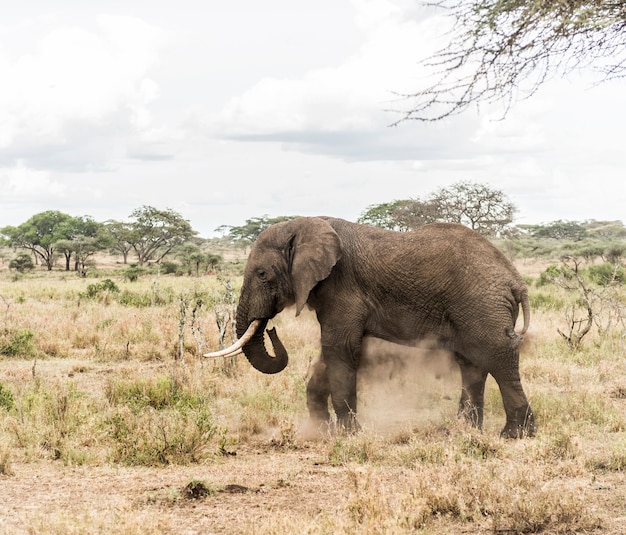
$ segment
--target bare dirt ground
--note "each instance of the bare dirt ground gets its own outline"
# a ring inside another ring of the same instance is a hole
[[[279,453],[257,449],[238,453],[209,466],[154,468],[87,467],[69,468],[58,463],[15,464],[15,476],[0,479],[3,505],[0,514],[0,532],[8,534],[35,533],[74,524],[81,532],[158,533],[192,534],[254,532],[254,526],[265,522],[278,511],[298,517],[314,518],[321,510],[331,511],[344,493],[345,477],[343,469],[321,464],[315,450]]]
[[[83,467],[71,468],[56,462],[15,464],[15,476],[1,478],[2,506],[0,513],[0,534],[64,533],[175,533],[179,534],[272,533],[286,532],[285,519],[293,520],[293,526],[313,526],[318,518],[331,519],[353,499],[354,490],[348,468],[329,465],[314,445],[294,451],[275,452],[261,446],[244,451],[207,466],[156,468]],[[613,474],[606,478],[582,483],[591,498],[590,507],[617,511],[620,503],[626,508],[626,483],[623,475]],[[406,471],[391,469],[378,475],[377,480],[387,494],[411,476]],[[626,509],[620,516],[606,516],[600,529],[594,532],[614,535],[624,534],[626,527]],[[454,526],[447,522],[445,530],[432,533],[494,533],[488,521],[481,525],[476,523]],[[283,518],[282,523],[272,529],[273,517]]]

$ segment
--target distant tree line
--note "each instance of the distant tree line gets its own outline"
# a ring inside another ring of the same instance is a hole
[[[8,266],[21,272],[33,267],[33,260],[51,270],[58,258],[63,258],[66,271],[74,270],[84,275],[88,264],[97,252],[104,251],[120,255],[125,265],[133,255],[138,266],[157,264],[191,274],[216,268],[223,259],[211,249],[229,247],[246,248],[252,244],[263,230],[273,224],[293,219],[299,216],[270,217],[266,215],[248,219],[242,226],[222,226],[217,229],[224,237],[207,240],[200,239],[187,220],[173,210],[142,206],[131,213],[128,221],[109,220],[101,223],[88,216],[74,217],[58,211],[47,211],[35,215],[20,225],[0,228],[0,245],[11,246],[17,253]],[[358,222],[396,231],[410,231],[428,223],[453,222],[463,224],[496,241],[511,256],[539,256],[553,254],[563,247],[585,258],[601,258],[614,263],[624,256],[626,248],[626,229],[621,221],[556,221],[539,225],[513,225],[513,219],[517,209],[504,193],[479,183],[462,181],[447,188],[440,188],[427,197],[396,200],[368,206],[358,218]],[[167,256],[175,256],[181,263],[163,262]]]
[[[216,231],[226,235],[233,243],[245,246],[253,243],[261,232],[271,225],[300,217],[301,216],[283,216],[271,218],[266,215],[260,217],[256,217],[246,220],[244,225],[240,226],[235,226],[221,225]]]
[[[150,262],[159,263],[177,247],[189,242],[197,233],[192,228],[189,222],[176,212],[169,209],[162,210],[149,206],[144,206],[133,211],[128,222],[122,222],[111,220],[101,223],[88,216],[74,217],[59,211],[50,210],[37,214],[18,226],[7,226],[0,229],[0,237],[5,245],[30,252],[35,261],[51,271],[58,257],[64,257],[66,271],[74,270],[84,274],[89,261],[97,252],[108,250],[122,255],[125,265],[132,250],[136,256],[137,262],[141,267]],[[29,256],[23,252],[12,261],[10,266],[21,271],[29,268]],[[189,243],[188,253],[190,257],[199,251],[193,250],[193,243]]]

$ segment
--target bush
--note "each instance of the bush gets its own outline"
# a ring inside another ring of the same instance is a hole
[[[119,303],[125,306],[135,307],[140,308],[149,307],[153,305],[154,301],[151,295],[147,293],[137,293],[126,290],[124,290],[121,294],[118,299]]]
[[[162,306],[173,303],[175,297],[172,288],[168,287],[161,288],[157,285],[153,284],[149,291],[141,292],[134,292],[127,290],[123,290],[118,299],[119,304],[126,306],[141,308],[155,306]]]
[[[9,269],[14,269],[23,274],[25,271],[34,269],[35,266],[30,255],[26,253],[20,253],[17,257],[11,260],[9,264]]]
[[[565,304],[564,300],[558,297],[551,295],[547,293],[539,292],[534,292],[530,294],[530,301],[531,309],[542,309],[547,311],[554,310],[561,310],[564,308]]]
[[[27,329],[23,329],[8,334],[6,340],[4,341],[0,338],[0,355],[5,355],[11,357],[16,357],[21,356],[25,357],[30,356],[34,353],[34,336],[33,332]]]
[[[210,412],[206,407],[207,399],[202,395],[197,395],[181,384],[169,377],[162,376],[154,379],[127,381],[110,381],[105,388],[105,393],[109,402],[115,409],[114,413],[104,422],[109,438],[113,440],[114,459],[125,464],[134,465],[143,465],[186,464],[200,461],[210,453],[209,444],[218,431]],[[214,452],[218,449],[216,444]]]
[[[98,299],[108,294],[116,294],[120,292],[119,287],[110,279],[106,279],[102,281],[97,283],[89,284],[85,292],[79,294],[81,297],[89,299]]]
[[[623,268],[610,263],[606,263],[598,265],[590,266],[587,271],[590,279],[600,286],[605,286],[614,282],[622,284],[626,281],[626,270]]]
[[[164,274],[175,274],[179,271],[180,265],[175,262],[167,261],[163,261],[165,262],[161,262],[161,272]]]
[[[144,270],[135,264],[131,264],[129,268],[124,272],[124,276],[128,281],[133,282],[137,281],[140,275],[144,274]]]
[[[557,264],[553,264],[549,266],[542,272],[537,280],[536,285],[538,287],[542,287],[547,285],[554,284],[555,280],[562,276],[564,274]]]
[[[113,462],[120,462],[127,465],[154,466],[172,464],[182,465],[201,461],[210,454],[210,443],[219,430],[214,424],[210,413],[202,409],[179,411],[170,409],[161,411],[149,408],[136,414],[122,406],[115,414],[108,418],[105,424],[108,436],[114,441]]]

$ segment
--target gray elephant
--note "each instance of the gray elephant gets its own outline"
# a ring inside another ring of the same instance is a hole
[[[307,385],[307,405],[313,421],[329,421],[329,396],[340,427],[349,430],[357,429],[357,377],[364,336],[370,336],[400,344],[411,345],[421,340],[436,340],[439,346],[453,353],[461,369],[462,385],[459,413],[475,426],[482,428],[486,374],[491,374],[499,386],[506,414],[502,436],[514,438],[533,435],[535,431],[534,416],[520,382],[518,348],[530,321],[528,294],[523,279],[506,257],[485,238],[462,225],[441,223],[427,225],[411,232],[396,232],[327,217],[303,217],[273,225],[260,234],[247,260],[236,317],[238,341],[227,349],[207,356],[230,354],[242,349],[251,364],[261,372],[270,374],[283,371],[289,357],[274,329],[267,331],[276,356],[269,355],[264,343],[264,332],[268,321],[288,306],[295,305],[297,316],[306,304],[315,311],[321,327],[321,356]],[[524,325],[518,335],[514,329],[521,303]]]

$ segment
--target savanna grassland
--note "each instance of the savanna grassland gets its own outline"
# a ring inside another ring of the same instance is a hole
[[[582,342],[572,349],[561,334],[578,327],[569,311],[581,296],[553,283],[538,284],[547,265],[521,260],[517,264],[530,283],[533,318],[522,352],[521,375],[537,418],[538,432],[534,438],[515,441],[498,438],[505,419],[498,388],[490,378],[487,384],[484,432],[473,430],[455,418],[461,383],[457,369],[447,356],[420,349],[402,349],[370,343],[369,353],[385,353],[383,365],[366,365],[359,379],[361,433],[342,437],[307,425],[305,386],[310,363],[319,353],[319,328],[312,314],[286,311],[273,321],[290,353],[290,365],[281,375],[265,376],[252,369],[243,356],[209,361],[198,356],[220,345],[219,318],[229,343],[229,315],[242,278],[237,274],[194,277],[147,273],[132,281],[121,267],[110,264],[83,278],[61,271],[36,271],[21,276],[0,266],[0,534],[150,534],[173,533],[302,534],[593,533],[622,534],[626,525],[626,338],[618,313],[626,298],[626,287],[621,285]]]

